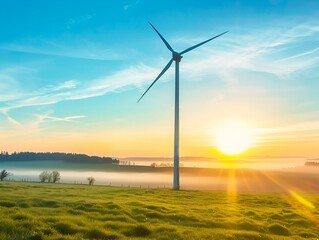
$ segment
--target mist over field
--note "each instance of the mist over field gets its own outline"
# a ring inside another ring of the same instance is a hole
[[[263,161],[251,159],[243,160],[243,167],[246,163],[251,168],[240,167],[240,164],[232,165],[233,161],[189,157],[187,158],[182,158],[181,177],[181,189],[188,189],[217,190],[227,190],[231,187],[234,191],[245,192],[282,192],[287,191],[283,184],[303,189],[303,191],[308,192],[317,191],[312,185],[319,183],[318,167],[304,166],[305,162],[304,158],[264,158]],[[96,180],[97,185],[125,186],[149,188],[171,188],[173,171],[173,168],[165,165],[171,163],[171,158],[124,158],[120,160],[120,165],[97,163],[76,163],[61,161],[38,161],[0,162],[0,168],[6,169],[13,174],[9,179],[16,181],[40,181],[38,177],[42,171],[53,170],[58,170],[61,174],[61,183],[87,184],[87,178],[93,176]],[[157,167],[150,167],[152,163],[156,163]],[[266,166],[266,168],[261,168],[261,166]],[[282,182],[280,185],[276,181]],[[160,167],[162,163],[164,166]]]

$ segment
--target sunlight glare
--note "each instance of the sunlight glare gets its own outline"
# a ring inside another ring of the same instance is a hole
[[[252,130],[243,124],[235,122],[231,123],[226,124],[219,128],[216,138],[216,144],[219,150],[223,153],[229,155],[236,155],[244,152],[250,148],[252,146],[253,142]]]

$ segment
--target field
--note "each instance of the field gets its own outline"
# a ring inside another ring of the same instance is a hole
[[[318,221],[319,217],[319,195],[314,194],[300,195],[294,192],[288,193],[228,193],[224,191],[181,191],[177,192],[167,189],[119,188],[114,187],[60,184],[1,182],[0,187],[0,239],[32,239],[36,240],[49,239],[191,239],[319,239]]]

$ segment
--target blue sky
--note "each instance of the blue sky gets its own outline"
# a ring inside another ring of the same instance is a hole
[[[170,54],[148,23],[152,22],[177,51],[181,50],[227,30],[229,33],[185,55],[181,64],[181,155],[192,155],[209,156],[213,147],[214,133],[220,124],[230,119],[244,121],[259,133],[260,142],[253,154],[265,154],[270,150],[275,154],[318,155],[316,147],[319,141],[319,1],[298,1],[271,0],[249,1],[92,1],[0,1],[0,139],[3,150],[16,151],[61,151],[120,156],[170,156],[172,151],[173,117],[173,68],[156,84],[140,103],[136,104],[137,100],[169,60]],[[301,141],[309,147],[299,147]]]

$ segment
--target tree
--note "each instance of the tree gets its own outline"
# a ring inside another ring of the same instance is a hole
[[[52,174],[52,179],[53,183],[55,183],[59,181],[60,181],[61,177],[60,173],[57,171],[53,171]]]
[[[48,182],[50,183],[53,177],[53,176],[52,172],[48,172]]]
[[[155,163],[153,163],[149,166],[154,167],[158,167],[158,164],[154,162]]]
[[[39,178],[41,182],[45,182],[45,181],[49,180],[50,176],[50,173],[48,171],[44,171],[40,173]]]
[[[88,177],[87,180],[89,181],[89,185],[93,185],[95,181],[95,179],[91,176],[92,177]]]
[[[7,170],[2,170],[0,173],[0,181],[2,181],[6,178],[12,174],[6,171]]]

